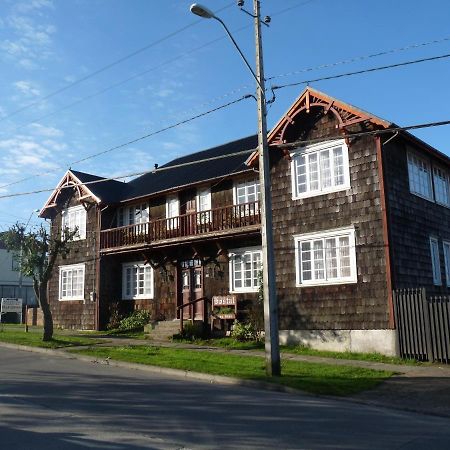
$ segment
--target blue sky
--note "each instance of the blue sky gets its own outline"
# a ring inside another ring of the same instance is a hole
[[[0,11],[0,195],[54,188],[68,167],[106,177],[150,169],[178,156],[256,133],[256,105],[251,99],[127,147],[78,164],[72,162],[136,138],[254,92],[254,85],[251,76],[217,22],[199,19],[188,12],[192,1],[178,0],[0,0]],[[268,85],[278,85],[450,53],[449,0],[364,2],[359,0],[261,0],[262,14],[272,16],[271,27],[263,29],[265,78],[277,76]],[[400,125],[407,125],[450,119],[450,58],[411,66],[315,83],[311,86]],[[240,11],[232,1],[209,0],[201,3],[216,11],[227,24],[252,65],[254,61],[254,39],[251,19]],[[43,205],[50,193],[0,199],[0,231],[18,220],[26,222],[32,210]],[[268,114],[268,126],[272,127],[304,88],[305,84],[279,90]],[[448,126],[419,131],[415,134],[450,156],[450,130]],[[436,40],[440,42],[347,64],[301,72],[305,69]],[[28,181],[2,187],[30,176]],[[247,0],[246,8],[252,10],[252,2]],[[33,216],[31,224],[39,223]]]

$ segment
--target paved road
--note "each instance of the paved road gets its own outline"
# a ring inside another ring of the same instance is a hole
[[[371,407],[344,401],[265,391],[236,386],[214,385],[54,356],[0,348],[0,450],[55,450],[105,449],[118,450],[151,449],[410,449],[450,449],[450,434],[449,419]]]

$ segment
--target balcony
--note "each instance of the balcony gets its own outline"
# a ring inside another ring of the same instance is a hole
[[[244,204],[228,206],[205,211],[186,214],[171,218],[154,220],[144,223],[124,226],[100,231],[100,249],[102,253],[115,252],[174,244],[184,241],[198,240],[248,232],[259,232],[261,219],[260,215],[259,202],[253,202]]]

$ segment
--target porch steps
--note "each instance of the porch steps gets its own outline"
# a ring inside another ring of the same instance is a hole
[[[145,327],[145,332],[149,333],[150,340],[157,342],[167,342],[175,334],[179,333],[179,320],[173,320],[169,321],[156,321],[149,324]]]

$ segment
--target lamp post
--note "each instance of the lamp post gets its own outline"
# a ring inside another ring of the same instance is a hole
[[[25,226],[23,229],[21,238],[20,253],[20,264],[22,264],[23,252],[23,242],[25,233],[28,226],[34,213],[40,212],[39,211],[39,209],[34,209],[31,213]],[[19,294],[22,299],[24,298],[23,293],[23,277],[22,270],[20,270],[19,273]],[[28,302],[26,299],[25,306],[25,332],[28,332]]]
[[[258,132],[259,174],[261,197],[261,224],[263,268],[264,315],[265,337],[266,373],[271,376],[277,376],[281,374],[280,361],[278,327],[278,311],[276,295],[273,238],[272,213],[270,185],[270,169],[267,138],[266,105],[262,47],[260,11],[260,0],[253,0],[254,13],[250,14],[254,20],[256,56],[256,74],[253,70],[223,21],[207,8],[198,4],[193,4],[190,9],[192,13],[204,18],[217,20],[223,27],[235,47],[256,81],[257,88]],[[243,1],[237,4],[242,7]]]

